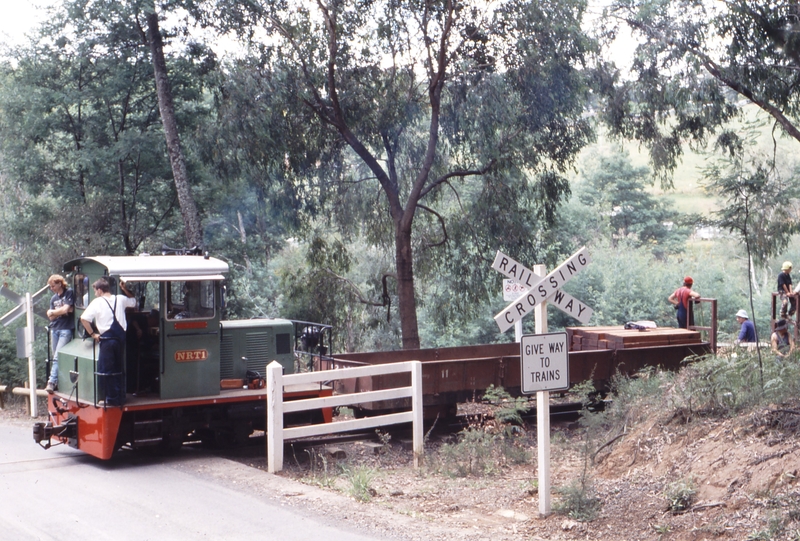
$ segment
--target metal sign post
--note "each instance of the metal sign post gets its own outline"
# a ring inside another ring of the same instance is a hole
[[[550,457],[550,414],[549,391],[539,391],[537,395],[537,440],[538,462],[538,479],[539,483],[538,490],[540,515],[545,516],[549,515],[551,511],[551,480]],[[544,302],[535,308],[535,334],[543,334],[548,332],[547,313],[547,307]],[[537,276],[544,276],[546,272],[546,265],[535,265],[534,270]]]

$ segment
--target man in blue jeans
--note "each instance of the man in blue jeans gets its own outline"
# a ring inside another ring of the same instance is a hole
[[[46,312],[50,323],[51,339],[53,354],[51,369],[47,385],[45,390],[51,395],[58,387],[58,352],[61,348],[72,340],[74,329],[74,291],[68,287],[66,280],[60,275],[52,275],[48,280],[49,289],[54,293],[50,301],[50,309]]]

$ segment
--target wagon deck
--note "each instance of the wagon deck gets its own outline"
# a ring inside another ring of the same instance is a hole
[[[440,415],[453,416],[459,403],[480,398],[489,386],[501,387],[516,397],[521,394],[520,366],[520,347],[518,343],[507,343],[445,348],[342,354],[336,355],[322,363],[321,369],[340,368],[416,360],[422,362],[423,402],[426,418]],[[616,373],[632,374],[647,366],[656,366],[671,370],[676,370],[687,357],[711,352],[710,343],[702,341],[700,332],[674,328],[631,330],[618,327],[574,327],[566,329],[571,349],[569,353],[570,385],[592,379],[597,388],[602,389]],[[335,393],[347,393],[384,389],[411,384],[407,376],[402,374],[342,380],[337,383]],[[398,409],[408,406],[402,401],[383,401],[363,405],[366,413]]]

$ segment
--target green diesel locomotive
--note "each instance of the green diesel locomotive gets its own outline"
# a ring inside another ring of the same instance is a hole
[[[75,293],[75,337],[58,352],[58,390],[48,398],[49,422],[34,424],[34,440],[45,448],[62,442],[104,460],[121,448],[176,448],[190,440],[241,442],[256,430],[264,430],[266,391],[262,377],[269,362],[278,361],[286,374],[310,363],[297,361],[295,349],[305,331],[304,345],[318,353],[326,351],[331,337],[329,326],[281,319],[223,320],[224,280],[229,267],[224,261],[205,255],[142,255],[136,256],[106,256],[82,257],[64,264],[64,272]],[[136,308],[128,309],[124,368],[122,374],[105,374],[98,371],[98,346],[81,325],[80,317],[93,298],[91,284],[101,276],[109,282],[112,292],[122,294],[120,283],[136,298]],[[103,389],[108,377],[121,377],[126,396],[122,407],[103,404]],[[331,395],[331,389],[321,386],[285,389],[285,400]],[[331,411],[316,412],[330,422]]]

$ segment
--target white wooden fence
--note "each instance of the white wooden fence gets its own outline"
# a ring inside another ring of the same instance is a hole
[[[267,366],[267,449],[268,471],[274,473],[282,470],[284,441],[294,439],[412,422],[414,468],[421,466],[423,451],[422,390],[422,371],[420,361],[412,361],[354,368],[337,369],[298,374],[283,375],[281,365],[274,361]],[[411,386],[318,398],[283,401],[283,386],[320,383],[329,381],[403,372],[411,372]],[[406,397],[411,397],[411,411],[395,413],[360,419],[288,428],[283,427],[283,414],[286,413],[357,404]]]

